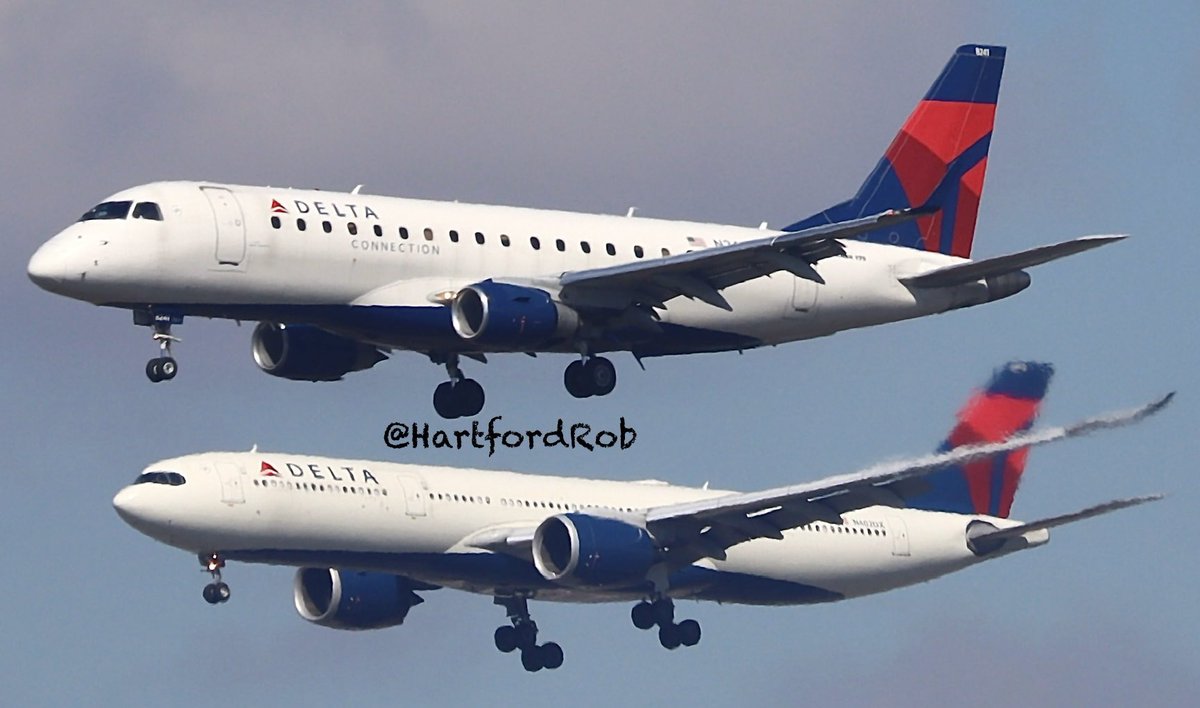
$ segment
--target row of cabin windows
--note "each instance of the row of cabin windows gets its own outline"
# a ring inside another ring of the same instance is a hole
[[[528,241],[532,250],[541,250],[541,240],[536,236],[531,236]],[[460,233],[456,230],[450,230],[447,235],[452,243],[460,243]],[[357,222],[347,222],[347,231],[351,236],[359,233]],[[506,234],[500,234],[499,239],[502,246],[509,248],[512,244],[512,239]],[[555,248],[560,252],[567,251],[567,243],[559,237],[555,242]],[[617,252],[614,243],[605,243],[605,252],[610,256],[616,256]],[[474,241],[482,246],[486,241],[486,235],[478,231],[474,233]],[[296,218],[296,228],[300,231],[307,231],[307,221],[302,218]],[[644,258],[645,252],[641,245],[634,245],[633,250],[635,258]],[[581,241],[579,245],[582,252],[589,255],[592,251],[589,241]],[[426,227],[423,231],[423,236],[426,241],[434,241],[434,231]],[[399,227],[399,237],[403,240],[407,240],[411,237],[407,227]],[[271,216],[272,228],[282,229],[282,222],[279,216]],[[320,226],[325,233],[332,233],[333,225],[330,221],[323,221]],[[372,230],[376,237],[383,237],[383,226],[374,223]],[[670,250],[662,247],[660,254],[664,257],[671,255]]]
[[[377,496],[387,496],[387,489],[378,487],[360,487],[352,485],[344,485],[340,486],[331,484],[327,485],[307,482],[297,482],[274,479],[256,479],[252,482],[255,486],[285,488],[304,491],[337,492]]]
[[[828,531],[834,533],[848,533],[862,535],[884,536],[888,535],[883,528],[865,528],[861,527],[829,524],[812,523],[798,527],[802,530],[809,531]]]
[[[576,511],[588,509],[601,509],[631,513],[635,510],[631,508],[591,504],[581,504],[501,498],[497,500],[498,505],[515,507],[552,509],[566,511]],[[491,496],[477,496],[443,493],[429,493],[430,498],[435,500],[492,505]]]

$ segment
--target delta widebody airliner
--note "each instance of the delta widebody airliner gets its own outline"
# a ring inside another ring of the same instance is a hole
[[[31,280],[50,291],[93,303],[133,310],[135,324],[150,326],[161,353],[145,367],[151,381],[171,380],[177,372],[171,327],[190,315],[260,322],[252,337],[253,359],[266,373],[295,380],[328,381],[373,366],[395,349],[422,352],[447,370],[448,380],[436,388],[433,405],[447,418],[476,415],[484,405],[484,389],[459,366],[463,357],[483,362],[492,352],[575,353],[563,376],[567,390],[576,397],[608,395],[616,385],[616,368],[602,353],[624,351],[643,357],[751,349],[962,308],[1012,296],[1031,281],[1023,269],[1117,240],[1121,236],[1091,236],[984,260],[970,261],[1005,53],[1003,47],[960,46],[853,198],[779,230],[617,216],[404,199],[362,194],[244,186],[206,182],[161,182],[135,187],[110,196],[42,246],[27,264]]]
[[[1161,409],[1170,397],[1126,413],[1095,418],[1066,427],[1029,430],[1051,373],[1050,366],[1025,362],[1004,366],[961,412],[956,427],[936,454],[804,484],[748,494],[673,486],[662,482],[619,482],[258,452],[198,454],[156,462],[113,498],[117,513],[134,528],[160,541],[196,554],[212,578],[202,594],[214,606],[231,597],[221,572],[227,560],[295,566],[294,607],[304,619],[326,627],[363,630],[400,625],[425,593],[446,587],[487,595],[507,610],[509,621],[494,632],[498,650],[519,653],[528,671],[560,667],[564,654],[557,642],[538,643],[538,630],[529,613],[528,600],[633,603],[631,622],[640,629],[657,628],[658,640],[669,650],[699,642],[701,626],[693,619],[676,620],[674,600],[688,599],[747,604],[791,605],[829,602],[905,587],[1048,541],[1048,528],[1159,498],[1154,496],[1118,500],[1027,524],[1008,519],[1029,447],[1135,421]]]

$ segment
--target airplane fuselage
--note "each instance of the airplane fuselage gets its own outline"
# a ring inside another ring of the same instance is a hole
[[[529,559],[492,550],[488,543],[507,530],[534,527],[551,516],[575,512],[639,523],[647,508],[726,495],[726,491],[680,487],[659,482],[621,482],[254,452],[200,454],[162,461],[146,469],[182,474],[185,485],[134,484],[121,491],[113,502],[124,519],[140,531],[163,542],[197,554],[218,553],[230,560],[307,567],[351,569],[396,574],[425,583],[492,595],[520,594],[546,600],[593,602],[636,600],[648,594],[644,581],[625,587],[578,587],[546,580]],[[1017,525],[1008,519],[872,506],[846,514],[842,524],[815,522],[783,532],[783,540],[757,539],[731,547],[725,560],[705,559],[671,572],[667,594],[672,597],[748,604],[809,604],[864,595],[922,582],[1002,554],[977,555],[967,546],[967,526],[980,520],[999,528]],[[1023,547],[1045,543],[1047,532],[1027,534]]]
[[[552,279],[565,272],[598,268],[761,238],[759,229],[690,222],[393,198],[372,195],[187,182],[162,182],[130,188],[105,201],[157,204],[163,218],[93,219],[72,224],[45,244],[30,263],[30,275],[46,289],[97,304],[171,314],[311,324],[379,346],[426,351],[576,351],[570,340],[536,347],[482,344],[456,335],[447,302],[460,288],[485,280],[515,282],[555,292]],[[591,344],[592,351],[628,349],[643,355],[732,350],[817,337],[843,330],[912,318],[989,300],[984,282],[946,288],[908,288],[898,279],[965,260],[933,252],[848,240],[844,256],[823,259],[814,266],[823,284],[783,271],[730,286],[721,293],[732,307],[729,311],[683,296],[669,300],[655,331],[615,326]]]

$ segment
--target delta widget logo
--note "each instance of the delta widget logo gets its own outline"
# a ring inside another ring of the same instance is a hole
[[[261,462],[260,476],[267,477],[280,477],[280,474],[272,465],[265,461]]]

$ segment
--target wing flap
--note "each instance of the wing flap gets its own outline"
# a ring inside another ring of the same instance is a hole
[[[943,267],[921,274],[900,279],[906,284],[920,288],[950,287],[964,284],[1017,271],[1076,254],[1111,243],[1125,239],[1128,235],[1091,235],[1051,245],[1042,246],[1015,253]]]

